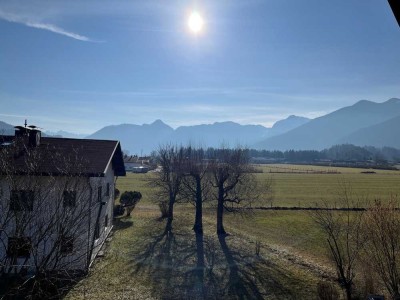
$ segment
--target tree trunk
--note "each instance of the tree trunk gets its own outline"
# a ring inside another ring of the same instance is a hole
[[[197,176],[194,176],[196,183],[196,205],[195,218],[195,222],[193,228],[196,234],[197,233],[201,234],[203,233],[202,214],[202,201],[203,203],[202,194],[201,179],[199,175],[195,175]]]
[[[351,300],[352,298],[352,288],[351,283],[347,283],[345,286],[346,298],[347,300]]]
[[[168,214],[167,222],[166,226],[165,231],[167,234],[172,232],[172,227],[173,215],[173,211],[175,199],[176,198],[171,195],[170,194],[170,199],[169,203]]]
[[[223,224],[223,218],[224,206],[223,208],[224,200],[224,196],[223,198],[224,193],[223,186],[219,186],[218,189],[218,196],[217,215],[217,234],[220,235],[225,235],[226,233]]]
[[[400,294],[398,290],[394,292],[392,298],[395,299],[400,299]]]

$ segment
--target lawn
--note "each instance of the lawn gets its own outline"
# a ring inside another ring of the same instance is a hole
[[[386,201],[392,196],[400,195],[400,171],[376,170],[376,174],[368,174],[360,173],[368,169],[344,168],[336,168],[315,166],[293,165],[266,165],[261,167],[264,173],[255,173],[256,178],[262,185],[268,182],[272,183],[273,200],[260,203],[257,203],[261,206],[283,206],[314,207],[317,205],[321,206],[326,202],[333,206],[340,206],[340,195],[343,190],[343,186],[346,185],[352,190],[354,200],[360,199],[362,205],[368,205],[364,202],[369,202],[379,199]],[[147,186],[146,182],[151,173],[146,174],[129,174],[125,177],[118,178],[117,185],[121,192],[128,190],[139,190],[143,195],[143,202],[151,203],[152,198],[151,189]],[[277,167],[283,167],[287,170],[297,169],[322,172],[337,171],[337,174],[323,173],[293,173],[288,171],[288,173],[269,173],[268,171]],[[265,199],[269,198],[269,195],[265,195]]]
[[[129,174],[125,177],[118,178],[117,185],[121,192],[128,190],[137,190],[143,194],[143,199],[135,209],[131,218],[122,217],[115,220],[115,228],[112,242],[108,245],[105,257],[98,259],[91,270],[89,276],[83,280],[67,295],[67,299],[193,299],[199,298],[224,299],[248,298],[263,299],[315,299],[316,285],[320,279],[332,280],[335,274],[330,265],[325,246],[325,239],[308,211],[284,211],[256,210],[253,214],[245,216],[226,214],[225,219],[226,230],[231,234],[222,240],[215,233],[215,209],[209,205],[205,205],[204,219],[205,227],[203,238],[196,237],[191,229],[194,219],[194,208],[188,204],[177,205],[174,221],[174,234],[169,236],[163,235],[164,221],[159,220],[159,209],[146,182],[151,174]],[[315,173],[310,170],[326,171],[325,167],[298,166],[310,172],[267,173],[267,168],[263,167],[264,173],[254,174],[260,182],[272,180],[272,188],[274,196],[273,205],[280,206],[310,206],[321,205],[323,200],[333,204],[338,202],[341,185],[344,181],[350,185],[356,197],[373,199],[377,197],[387,199],[393,194],[400,193],[399,174],[394,171],[379,171],[375,174],[362,174],[360,169],[351,169],[335,168],[339,171],[335,174]],[[204,257],[204,268],[196,267]],[[261,247],[257,256],[257,244]]]
[[[333,206],[340,206],[340,195],[346,185],[352,192],[353,196],[353,200],[360,200],[363,206],[368,205],[365,203],[379,199],[386,201],[392,196],[400,195],[400,171],[374,170],[376,174],[360,173],[366,171],[372,171],[367,169],[345,168],[338,168],[314,166],[296,165],[266,165],[261,167],[263,173],[256,174],[257,178],[261,183],[272,180],[273,202],[269,205],[278,206],[288,206],[311,207],[320,206],[326,202]],[[283,173],[268,173],[277,170]],[[306,172],[304,173],[294,173],[296,172]]]
[[[200,299],[239,299],[244,297],[254,299],[296,299],[315,298],[315,286],[320,277],[305,268],[295,264],[288,260],[279,258],[279,254],[262,245],[259,255],[255,252],[255,239],[229,223],[227,228],[231,235],[220,239],[214,234],[215,225],[210,214],[206,212],[205,223],[205,233],[202,239],[195,236],[191,228],[193,216],[185,209],[178,209],[174,222],[174,234],[168,236],[163,234],[164,221],[158,220],[158,210],[149,209],[148,205],[143,207],[139,205],[135,210],[132,218],[117,218],[113,239],[107,249],[105,257],[97,260],[88,277],[83,280],[67,295],[66,299]],[[196,266],[200,257],[204,257],[205,267],[203,272]]]

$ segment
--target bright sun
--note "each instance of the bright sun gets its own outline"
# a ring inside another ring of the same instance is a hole
[[[204,20],[203,19],[199,13],[195,11],[193,11],[190,15],[188,19],[188,23],[187,23],[191,32],[196,34],[201,32],[203,28],[204,24]]]

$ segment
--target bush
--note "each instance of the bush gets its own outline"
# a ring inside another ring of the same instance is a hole
[[[124,207],[123,207],[120,205],[116,205],[114,208],[114,216],[119,216],[123,215],[125,211]]]
[[[127,191],[123,193],[120,198],[120,202],[123,207],[126,207],[127,215],[128,216],[130,216],[131,213],[135,207],[137,203],[141,200],[142,196],[143,195],[139,192],[135,191]]]
[[[114,193],[114,198],[116,199],[120,196],[120,192],[119,189],[115,188]]]

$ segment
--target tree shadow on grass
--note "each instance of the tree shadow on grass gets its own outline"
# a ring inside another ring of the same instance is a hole
[[[262,299],[273,296],[287,299],[296,298],[290,289],[280,282],[282,277],[286,276],[283,270],[271,262],[260,257],[249,253],[243,249],[231,249],[226,242],[227,235],[219,235],[218,239],[226,261],[226,264],[229,274],[222,288],[223,294],[222,296],[231,299]]]
[[[204,236],[200,234],[196,235],[191,230],[181,230],[168,234],[157,234],[153,227],[144,239],[139,239],[141,243],[132,254],[131,260],[132,268],[132,276],[139,279],[141,284],[151,287],[153,296],[162,299],[253,299],[276,298],[293,299],[297,298],[292,289],[292,284],[298,284],[297,279],[289,273],[270,261],[257,256],[248,250],[249,246],[241,241],[236,241],[237,237],[229,236]]]
[[[142,278],[147,278],[152,281],[151,283],[155,290],[154,292],[161,298],[176,298],[176,296],[181,295],[183,281],[182,279],[185,273],[184,267],[188,265],[187,260],[191,257],[192,253],[190,246],[181,243],[182,239],[181,239],[171,232],[168,234],[164,232],[159,235],[153,235],[150,242],[144,247],[142,252],[134,256],[134,266],[133,273],[140,276]]]

